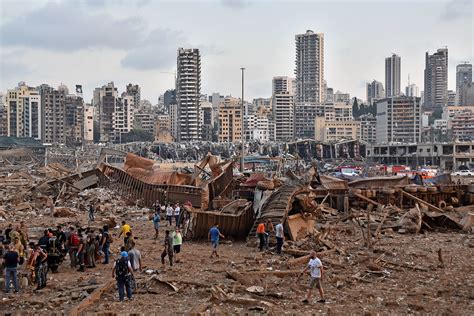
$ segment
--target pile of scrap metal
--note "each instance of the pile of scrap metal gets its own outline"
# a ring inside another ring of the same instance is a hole
[[[155,161],[129,153],[126,156],[123,168],[114,167],[100,160],[99,168],[103,176],[101,183],[109,186],[125,197],[142,205],[150,207],[157,202],[162,204],[179,202],[189,204],[196,208],[207,210],[213,199],[230,192],[233,176],[233,161],[218,163],[217,157],[209,154],[196,166],[193,173],[188,173],[177,171],[162,171]]]
[[[347,204],[347,183],[339,179],[327,176],[320,176],[314,166],[300,177],[292,172],[287,172],[288,179],[278,188],[273,191],[267,191],[264,193],[255,195],[254,208],[256,210],[257,218],[249,234],[249,238],[254,238],[258,224],[267,222],[269,219],[274,226],[279,223],[283,223],[286,234],[293,240],[300,240],[315,232],[314,228],[317,219],[323,211],[328,211],[337,214],[337,210],[332,208],[333,205],[344,211],[344,205]]]
[[[217,223],[223,232],[225,232],[226,238],[242,239],[248,234],[249,230],[254,222],[254,213],[252,209],[252,202],[243,199],[239,199],[230,202],[219,210],[211,210],[207,211],[195,208],[189,205],[184,205],[184,208],[188,214],[189,219],[185,224],[183,230],[183,236],[188,239],[195,239],[206,238],[210,227]]]

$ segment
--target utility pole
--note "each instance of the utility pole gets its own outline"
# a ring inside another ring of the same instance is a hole
[[[241,69],[242,85],[241,90],[242,88],[241,109],[241,115],[242,119],[241,128],[241,159],[240,170],[243,174],[244,170],[244,166],[245,148],[245,138],[244,117],[244,89],[244,72],[245,68],[242,67]]]

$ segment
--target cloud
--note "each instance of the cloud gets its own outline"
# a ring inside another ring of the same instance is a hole
[[[0,87],[5,88],[5,84],[8,80],[12,79],[19,80],[25,76],[29,75],[32,71],[29,66],[25,64],[20,62],[7,60],[2,58],[0,61],[0,74],[1,72],[0,81]]]
[[[473,6],[471,0],[453,0],[446,4],[445,10],[441,16],[441,19],[445,21],[452,21],[456,19],[467,18],[472,18],[473,10]]]
[[[141,18],[135,17],[123,19],[116,19],[107,14],[91,14],[72,3],[61,2],[63,3],[50,3],[32,12],[8,22],[0,27],[0,36],[3,46],[16,46],[43,49],[47,50],[69,52],[84,49],[104,48],[125,49],[134,45],[138,42],[145,26]]]
[[[173,66],[176,61],[177,48],[183,46],[183,47],[187,45],[187,41],[182,32],[168,29],[156,29],[151,31],[145,40],[133,49],[122,59],[121,63],[123,67],[132,68],[140,70],[161,69],[168,69]]]
[[[160,69],[165,70],[174,67],[176,64],[177,49],[180,47],[189,48],[196,48],[200,49],[202,55],[215,55],[222,54],[224,51],[212,45],[194,45],[190,44],[182,31],[158,28],[153,30],[142,42],[137,45],[122,59],[121,64],[123,67],[136,69],[139,70],[145,70]]]

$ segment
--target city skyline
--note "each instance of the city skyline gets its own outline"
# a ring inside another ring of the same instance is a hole
[[[328,87],[365,99],[366,83],[373,80],[384,81],[384,59],[393,52],[403,59],[401,78],[402,90],[407,84],[408,73],[412,82],[423,88],[424,53],[446,46],[449,50],[448,88],[453,91],[456,86],[456,65],[463,61],[472,62],[472,3],[468,1],[420,1],[410,4],[410,10],[406,10],[408,3],[383,1],[383,3],[349,1],[333,3],[304,1],[296,3],[280,2],[269,5],[269,1],[202,1],[192,4],[179,1],[136,1],[129,5],[124,1],[61,1],[51,2],[26,0],[19,4],[8,0],[2,2],[2,23],[0,27],[0,56],[1,64],[0,91],[4,93],[20,81],[35,86],[45,83],[55,86],[63,83],[70,87],[82,83],[85,100],[90,101],[94,89],[112,81],[122,90],[130,81],[142,87],[142,97],[156,104],[158,96],[174,86],[173,73],[176,69],[176,54],[178,47],[197,48],[202,51],[202,93],[218,92],[238,96],[240,91],[240,66],[246,66],[246,98],[271,97],[273,76],[293,76],[295,57],[294,36],[310,29],[318,33],[323,33],[325,38],[324,75]],[[404,24],[393,25],[398,14],[403,14]],[[288,15],[288,9],[298,10],[298,20]],[[168,15],[178,6],[180,17]],[[24,25],[35,25],[35,32],[28,32]],[[383,10],[393,11],[393,17],[386,17]],[[287,23],[268,24],[278,18]],[[337,16],[324,16],[328,12],[336,12]],[[388,32],[390,37],[380,35]],[[395,41],[389,37],[403,39]],[[127,7],[134,10],[122,10]]]

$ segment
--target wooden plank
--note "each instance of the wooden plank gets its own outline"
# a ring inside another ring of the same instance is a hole
[[[103,285],[95,290],[88,296],[72,309],[69,313],[70,316],[79,316],[82,312],[83,311],[96,302],[100,299],[102,295],[110,290],[114,287],[116,283],[116,279],[111,279],[108,281]]]
[[[400,189],[401,194],[406,197],[413,200],[425,205],[432,209],[442,213],[444,213],[445,212],[441,209],[411,194]]]
[[[366,202],[374,205],[378,207],[379,205],[382,206],[381,204],[370,199],[365,197],[365,196],[362,195],[355,192],[352,192],[352,194],[353,194],[360,199]]]

